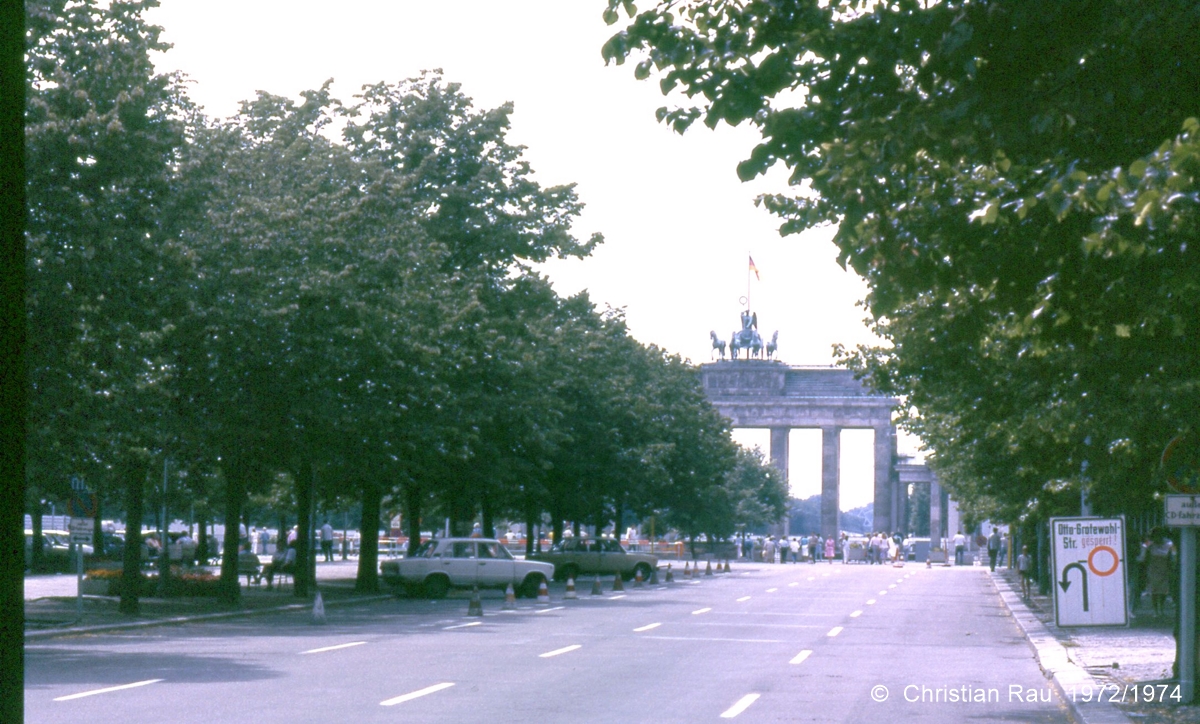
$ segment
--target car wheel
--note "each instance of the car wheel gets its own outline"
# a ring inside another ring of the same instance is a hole
[[[635,579],[637,571],[640,571],[642,576],[642,581],[649,583],[652,571],[650,566],[645,563],[639,563],[635,568]]]
[[[578,565],[570,564],[563,568],[562,577],[563,581],[573,579],[578,583]]]
[[[523,581],[519,589],[519,595],[523,598],[536,598],[541,585],[545,580],[544,576],[535,573],[527,576]]]
[[[425,581],[424,587],[426,595],[432,599],[441,599],[446,597],[450,587],[450,581],[444,576],[439,575],[431,577]]]

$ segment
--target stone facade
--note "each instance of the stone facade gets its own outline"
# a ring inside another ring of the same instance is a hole
[[[868,428],[875,431],[875,530],[893,531],[902,525],[905,501],[896,468],[896,433],[891,417],[898,404],[896,399],[874,393],[863,385],[850,370],[836,367],[792,367],[776,361],[738,360],[700,365],[702,386],[708,399],[735,427],[771,429],[771,459],[787,476],[788,432],[793,428],[817,428],[822,430],[822,479],[821,534],[826,537],[838,534],[838,474],[840,459],[839,432],[847,428]]]

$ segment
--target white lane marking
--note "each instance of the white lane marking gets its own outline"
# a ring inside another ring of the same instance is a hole
[[[83,692],[75,694],[55,698],[54,701],[66,701],[85,697],[100,694],[135,688],[144,686],[162,681],[164,679],[152,679],[133,683]]]
[[[814,581],[815,579],[815,577],[809,577],[808,576],[807,581]]]
[[[867,601],[866,600],[866,605],[873,605],[877,602],[876,601],[875,599],[871,599]]]
[[[843,629],[840,625],[831,629],[827,634],[828,637],[834,637],[838,635]]]
[[[860,610],[856,610],[850,614],[851,619],[852,618],[856,618],[864,612]]]
[[[729,719],[734,718],[744,711],[760,697],[760,694],[748,694],[740,699],[731,707],[722,713],[719,717]]]
[[[539,609],[535,611],[536,614],[544,613],[552,611],[562,610],[566,607],[563,606],[554,607],[543,609]]]
[[[300,655],[312,654],[348,648],[368,643],[364,641],[357,641],[343,644],[313,649],[301,652]]]
[[[751,599],[751,596],[744,596],[737,599],[736,598],[736,602],[744,602]]]
[[[830,575],[831,574],[827,572],[822,574],[822,577],[829,577]]]
[[[766,589],[767,594],[768,593],[772,593],[778,591],[778,587],[774,588]]]
[[[790,660],[789,664],[800,664],[810,656],[812,652],[811,650],[801,650],[794,658]]]
[[[897,584],[890,584],[889,587],[889,589],[893,589],[895,588]]]
[[[792,582],[787,585],[790,587],[794,587],[799,585],[799,582]]]
[[[654,629],[659,627],[663,624],[659,623],[654,623],[633,629],[634,632],[642,632]]]
[[[468,627],[478,626],[482,624],[482,622],[476,621],[475,622],[471,622],[444,627],[443,631],[444,630],[451,630],[463,628]]]
[[[581,648],[581,645],[571,645],[538,655],[542,658],[549,658],[570,652]]]
[[[692,615],[697,615],[709,612],[713,609],[710,607],[705,607],[692,612]]]
[[[380,706],[391,706],[428,695],[446,689],[456,684],[447,682],[434,685],[390,699],[380,702]]]
[[[617,600],[625,598],[627,594],[618,594],[620,595],[611,596],[606,599],[607,600]]]
[[[886,590],[882,590],[880,591],[879,591],[878,595],[882,596],[887,594],[887,592]]]

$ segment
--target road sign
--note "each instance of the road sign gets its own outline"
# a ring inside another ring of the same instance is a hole
[[[90,545],[92,541],[94,529],[94,520],[89,518],[74,518],[69,521],[68,527],[72,543]]]
[[[76,492],[72,494],[68,500],[67,510],[69,515],[75,518],[91,518],[95,516],[98,503],[97,495]]]
[[[1200,527],[1200,495],[1166,495],[1166,509],[1165,513],[1166,525],[1174,527]]]
[[[1056,624],[1062,626],[1127,625],[1126,559],[1123,518],[1080,518],[1051,518],[1052,562]]]
[[[1170,441],[1162,454],[1161,463],[1166,475],[1168,485],[1174,492],[1184,494],[1200,494],[1200,435],[1190,431],[1177,436]]]

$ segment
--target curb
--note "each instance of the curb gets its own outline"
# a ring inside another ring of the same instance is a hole
[[[88,633],[148,627],[229,618],[267,613],[272,613],[310,609],[312,603],[298,603],[281,606],[202,614],[98,625],[28,631],[24,635],[24,640],[48,638]],[[393,597],[389,594],[375,595],[323,603],[326,608],[389,599]]]
[[[1068,650],[1028,608],[1014,591],[1008,581],[996,575],[988,575],[994,587],[1028,642],[1035,652],[1039,665],[1045,674],[1054,684],[1062,701],[1067,705],[1074,720],[1083,724],[1131,724],[1133,720],[1111,703],[1097,699],[1089,702],[1082,701],[1070,694],[1086,690],[1099,691],[1101,685],[1081,666],[1073,661]]]

